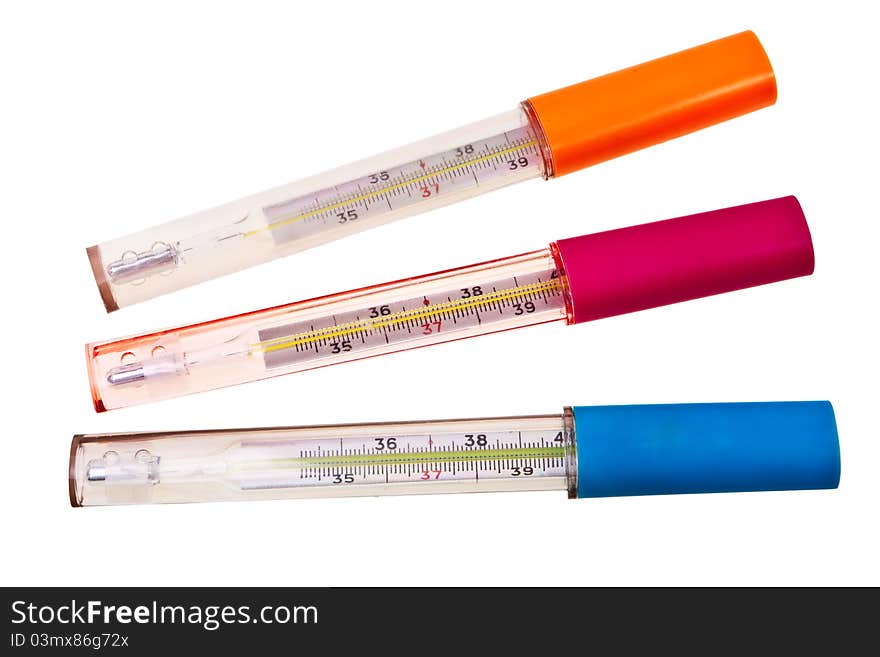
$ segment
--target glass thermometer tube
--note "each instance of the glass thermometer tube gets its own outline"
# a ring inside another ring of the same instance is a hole
[[[526,179],[557,176],[655,144],[772,104],[777,96],[772,69],[759,42],[752,32],[744,32],[625,70],[527,100],[513,110],[397,150],[89,248],[88,255],[105,308],[110,311],[357,232]]]
[[[803,214],[795,197],[788,197],[559,241],[542,250],[179,328],[86,346],[91,390],[96,410],[102,411],[418,347],[552,321],[581,322],[809,274],[813,266],[812,244]]]
[[[280,499],[287,498],[478,492],[566,490],[570,498],[656,494],[835,488],[839,479],[839,454],[833,410],[828,402],[768,403],[574,407],[555,415],[379,424],[131,434],[77,435],[72,441],[69,476],[70,499],[73,506]]]

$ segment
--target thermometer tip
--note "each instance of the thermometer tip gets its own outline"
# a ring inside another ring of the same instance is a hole
[[[106,377],[108,384],[115,386],[124,385],[143,381],[146,377],[143,365],[140,363],[133,363],[114,368],[109,371]]]

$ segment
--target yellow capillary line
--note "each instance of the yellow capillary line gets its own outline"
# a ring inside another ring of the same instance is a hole
[[[427,307],[417,312],[409,311],[404,312],[406,321],[435,315],[439,312],[445,312],[449,310],[460,310],[497,301],[501,301],[528,293],[540,291],[559,286],[555,281],[547,281],[502,291],[474,297],[471,301],[457,302],[448,302],[432,307]],[[389,318],[379,322],[373,322],[372,328],[380,328],[398,322],[400,318]]]
[[[244,237],[249,237],[267,230],[271,230],[315,216],[331,210],[341,208],[385,193],[411,184],[421,182],[452,171],[537,144],[535,139],[522,144],[466,161],[454,164],[440,170],[362,194],[362,195],[341,201],[310,211],[297,215],[289,219],[272,223],[262,227],[254,229],[244,233]]]
[[[382,321],[365,319],[337,326],[314,330],[303,334],[313,338],[334,337],[338,331],[345,331],[349,329],[360,330],[364,328],[376,329],[398,322],[434,315],[451,310],[456,310],[510,298],[512,292],[523,293],[538,292],[558,288],[558,284],[553,281],[544,281],[509,289],[497,291],[482,295],[469,302],[462,300],[448,301],[425,308],[400,311],[386,316]],[[282,341],[286,341],[292,336],[284,336],[263,341],[252,346],[269,345]]]
[[[249,461],[242,463],[238,467],[244,470],[253,470],[272,466],[279,469],[291,466],[310,467],[321,466],[352,465],[412,464],[457,461],[482,461],[524,458],[559,458],[565,455],[565,447],[539,447],[503,448],[423,452],[391,452],[387,454],[358,454],[315,457],[295,457]]]
[[[459,310],[517,297],[524,293],[535,292],[560,288],[557,281],[548,281],[528,285],[510,290],[504,290],[480,296],[470,301],[459,300],[451,302],[446,302],[418,311],[411,310],[398,312],[389,316],[382,321],[375,321],[363,320],[338,327],[318,330],[305,333],[305,337],[294,340],[289,340],[290,336],[275,338],[251,346],[258,347],[269,345],[262,350],[268,352],[309,342],[317,339],[337,337],[354,334],[362,330],[379,328],[402,321],[406,321],[434,315],[451,310]],[[280,340],[285,340],[280,344],[274,344]]]
[[[561,289],[558,279],[536,283],[520,287],[479,296],[466,301],[462,300],[441,303],[419,311],[409,310],[392,314],[381,321],[363,320],[332,329],[324,329],[303,334],[304,337],[291,340],[290,336],[277,338],[253,344],[251,348],[267,353],[296,346],[317,340],[351,335],[365,329],[374,329],[400,322],[427,317],[452,310],[461,310],[497,301],[511,299],[526,293]],[[280,339],[285,342],[277,343]]]
[[[426,308],[405,310],[385,316],[382,321],[373,321],[365,319],[341,325],[307,332],[303,334],[311,338],[335,337],[338,331],[345,331],[349,329],[360,330],[364,328],[378,328],[401,321],[433,315],[442,312],[479,305],[518,296],[518,294],[553,290],[557,291],[561,288],[556,280],[549,280],[529,284],[515,288],[496,291],[473,298],[472,302],[467,302],[462,299],[443,302]],[[271,345],[280,341],[287,341],[292,336],[284,336],[255,343],[252,347]]]

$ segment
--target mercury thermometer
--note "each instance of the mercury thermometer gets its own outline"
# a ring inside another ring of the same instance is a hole
[[[355,425],[123,434],[77,435],[72,441],[69,472],[70,501],[73,506],[280,499],[289,498],[473,492],[567,490],[569,498],[666,494],[837,488],[841,470],[834,412],[829,401],[573,407],[555,415]]]
[[[516,109],[429,139],[328,172],[86,249],[101,297],[108,312],[141,301],[516,182],[537,177],[554,178],[686,134],[772,104],[776,98],[775,77],[764,50],[753,33],[745,32],[526,100]]]
[[[191,325],[113,341],[85,345],[94,407],[102,411],[454,340],[553,321],[578,323],[810,274],[813,269],[813,251],[809,231],[798,201],[792,196],[558,241],[544,249],[463,267]]]

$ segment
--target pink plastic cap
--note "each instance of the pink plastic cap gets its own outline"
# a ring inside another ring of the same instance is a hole
[[[558,241],[555,245],[571,292],[573,324],[646,309],[811,274],[814,267],[814,254],[808,226],[799,203],[794,195],[760,202]]]

